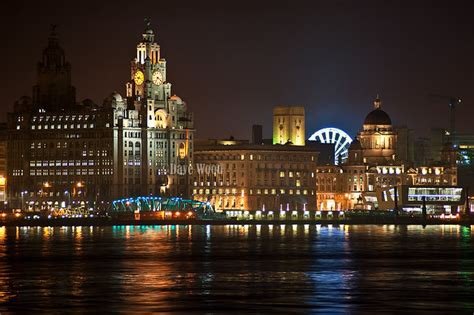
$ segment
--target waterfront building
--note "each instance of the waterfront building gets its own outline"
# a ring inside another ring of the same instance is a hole
[[[396,132],[393,129],[391,120],[389,116],[381,107],[382,101],[377,97],[374,102],[374,109],[370,112],[369,112],[364,121],[363,126],[357,137],[360,143],[363,157],[363,162],[367,164],[377,164],[390,163],[395,161],[395,156],[397,136]]]
[[[125,98],[115,91],[99,106],[88,100],[78,103],[75,98],[75,89],[71,83],[71,66],[67,61],[64,50],[60,46],[57,34],[53,29],[37,69],[37,83],[34,87],[32,97],[23,97],[15,103],[13,112],[8,115],[7,130],[8,162],[7,167],[8,197],[12,202],[12,207],[33,211],[49,210],[61,208],[95,208],[106,207],[111,200],[126,196],[155,195],[187,196],[189,177],[168,174],[172,164],[185,165],[191,164],[193,156],[193,115],[188,112],[186,103],[179,97],[171,94],[171,84],[167,79],[167,63],[161,56],[160,46],[155,42],[153,31],[148,24],[136,49],[136,57],[132,60],[130,68],[130,79],[125,85]]]
[[[6,127],[3,123],[0,126],[0,209],[6,209],[8,205],[7,194],[7,146],[6,135],[5,130],[6,132]]]
[[[385,187],[379,190],[376,197],[379,209],[384,210],[396,209],[408,212],[421,212],[426,211],[426,214],[455,215],[460,212],[466,203],[466,192],[465,188],[456,186],[447,186],[443,185],[439,186],[409,185],[397,185],[395,191],[395,187]],[[397,203],[395,203],[395,193],[397,196]]]
[[[281,210],[303,211],[315,208],[315,171],[317,163],[318,153],[315,147],[308,146],[280,145],[257,145],[239,142],[231,142],[223,140],[196,144],[195,151],[195,168],[193,174],[193,197],[197,200],[210,202],[218,210],[238,210],[245,211],[268,210],[272,211]],[[205,170],[208,165],[215,165],[211,172]],[[205,167],[201,171],[199,167]]]
[[[259,213],[266,210],[270,211],[270,216],[279,216],[280,212],[286,214],[289,210],[303,213],[315,209],[316,192],[315,177],[315,172],[320,151],[328,152],[327,148],[320,143],[312,142],[305,144],[304,135],[305,116],[303,107],[280,106],[273,109],[273,145],[262,138],[262,126],[252,126],[252,144],[247,140],[239,140],[232,137],[228,139],[201,140],[196,142],[194,159],[195,165],[193,175],[193,195],[194,199],[208,202],[218,210],[227,211],[229,215],[240,214],[244,212]],[[330,156],[327,160],[334,158],[331,151]]]
[[[339,165],[319,165],[316,170],[317,200],[317,208],[323,210],[335,210],[361,208],[370,209],[378,208],[377,193],[380,189],[400,185],[414,185],[457,186],[456,150],[449,143],[444,146],[440,153],[440,162],[416,166],[406,160],[409,154],[405,154],[401,160],[397,156],[397,132],[393,129],[390,117],[381,107],[382,101],[377,97],[374,103],[374,109],[366,116],[362,129],[351,144],[348,150],[348,158],[346,162]]]

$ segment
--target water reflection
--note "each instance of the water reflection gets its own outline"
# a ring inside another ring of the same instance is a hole
[[[221,311],[231,308],[239,310],[250,309],[262,312],[281,311],[287,312],[308,310],[352,312],[392,310],[445,311],[471,311],[474,307],[474,264],[473,233],[470,228],[455,226],[417,226],[297,225],[278,225],[263,225],[192,226],[184,225],[91,227],[44,227],[0,228],[0,311],[35,311],[50,307],[60,311],[139,311],[143,312],[208,310]]]

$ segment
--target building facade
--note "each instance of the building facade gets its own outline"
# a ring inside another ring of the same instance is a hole
[[[378,208],[377,197],[381,189],[398,185],[453,186],[457,185],[456,151],[450,144],[446,144],[440,152],[441,160],[437,163],[415,166],[404,159],[400,159],[396,156],[397,148],[397,132],[393,130],[391,120],[387,113],[381,109],[381,101],[378,97],[374,102],[374,109],[366,117],[362,129],[349,147],[348,160],[340,165],[319,165],[316,170],[317,204],[319,210],[340,210],[360,208],[369,209]]]
[[[130,64],[130,79],[126,84],[125,98],[115,91],[100,106],[89,100],[77,103],[75,97],[75,89],[71,84],[71,66],[66,60],[64,50],[60,47],[57,34],[53,30],[38,66],[38,82],[33,89],[33,97],[23,97],[15,103],[14,111],[8,115],[7,129],[8,161],[8,197],[12,202],[11,207],[34,211],[76,207],[91,208],[106,208],[111,200],[124,197],[146,195],[164,195],[187,196],[189,191],[189,178],[170,174],[171,164],[190,165],[193,157],[193,118],[186,105],[178,96],[171,94],[171,85],[166,79],[166,61],[161,57],[160,47],[154,40],[153,31],[148,24],[136,49],[137,54]]]
[[[6,132],[6,127],[2,124],[0,127],[0,209],[5,209],[8,207],[7,192],[7,149]]]
[[[240,142],[233,143],[213,141],[207,144],[196,145],[195,152],[195,165],[193,175],[193,196],[196,200],[209,202],[218,210],[242,210],[247,211],[266,210],[315,210],[315,172],[318,154],[313,148],[305,146],[281,145],[253,145]]]
[[[357,138],[361,144],[363,158],[363,162],[369,164],[374,164],[390,162],[395,160],[397,135],[393,129],[391,120],[387,113],[381,109],[381,100],[377,97],[374,102],[374,108],[365,118],[362,130],[359,133]]]

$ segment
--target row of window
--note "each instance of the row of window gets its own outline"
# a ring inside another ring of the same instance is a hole
[[[197,180],[212,181],[216,179],[217,180],[226,178],[229,179],[233,177],[237,177],[237,172],[232,172],[232,173],[227,170],[225,173],[219,174],[215,174],[203,175],[196,177]],[[290,171],[279,171],[279,178],[305,178],[308,173],[302,172],[296,171],[298,172]],[[255,177],[253,175],[253,173],[249,173],[249,178],[253,179],[253,178],[266,178],[264,177],[273,178],[277,177],[275,172],[267,172],[265,173],[261,172],[257,172]],[[245,176],[245,172],[241,172],[241,177]],[[311,172],[311,178],[314,178],[314,172]]]
[[[35,156],[39,157],[43,156],[44,157],[82,157],[80,156],[85,157],[89,156],[90,157],[95,156],[100,157],[111,156],[111,152],[109,151],[97,151],[96,153],[92,150],[86,151],[88,150],[66,150],[68,151],[50,150],[44,149],[41,151],[31,151],[31,157],[35,157]]]
[[[266,195],[270,194],[272,195],[276,195],[278,190],[278,194],[281,195],[289,194],[290,195],[296,194],[297,195],[303,194],[304,195],[308,195],[308,190],[304,189],[305,190],[295,189],[297,190],[291,189],[256,189],[254,190],[250,189],[249,192],[250,195],[262,195],[260,194]],[[311,195],[314,195],[314,190],[311,190]]]
[[[139,131],[125,131],[124,133],[124,137],[127,138],[141,138],[142,133]],[[166,139],[168,138],[167,133],[156,133],[152,132],[148,135],[150,139]],[[182,139],[182,140],[186,139],[186,134],[184,133],[171,133],[171,139]],[[192,135],[189,135],[189,139],[192,140]]]
[[[267,155],[257,154],[243,154],[227,155],[229,154],[219,155],[213,154],[211,155],[206,153],[204,154],[200,154],[200,159],[205,160],[260,160],[273,161],[277,160],[284,161],[315,161],[315,156],[311,155],[312,156],[304,155],[303,156],[296,154],[286,154],[282,155],[272,154]]]
[[[90,120],[95,120],[95,115],[90,115],[87,114],[83,115],[74,115],[68,116],[70,115],[64,115],[66,116],[61,115],[55,116],[57,115],[49,116],[33,116],[32,118],[32,122],[35,122],[40,121],[38,122],[47,121],[45,122],[52,121],[60,121],[58,122],[65,121],[76,121],[89,120],[90,117],[92,119]],[[20,117],[18,117],[18,121],[20,121]],[[23,118],[22,115],[21,118]]]
[[[278,195],[283,195],[287,194],[292,195],[294,194],[299,195],[308,195],[309,191],[305,189],[304,190],[296,189],[297,190],[291,189],[268,189],[249,189],[249,195]],[[244,189],[239,191],[237,188],[228,189],[230,188],[224,189],[221,188],[217,189],[200,189],[193,189],[193,193],[194,195],[198,194],[201,195],[205,194],[208,195],[212,193],[214,195],[218,194],[221,195],[225,194],[226,195],[241,195],[241,196],[245,195]],[[314,195],[314,190],[311,190],[311,195]]]
[[[30,176],[55,176],[78,175],[112,175],[113,173],[113,169],[101,169],[97,170],[93,169],[66,169],[50,170],[44,169],[42,170],[30,170]]]
[[[72,129],[89,128],[93,128],[96,126],[93,124],[66,124],[60,125],[62,124],[58,124],[56,125],[52,124],[50,125],[31,125],[31,130],[44,130],[53,129],[51,130],[58,129]]]
[[[61,141],[55,142],[49,142],[49,145],[47,142],[43,142],[39,141],[41,142],[31,142],[30,147],[32,149],[44,149],[48,148],[52,149],[55,148],[59,149],[64,148],[74,148],[78,149],[82,148],[86,149],[87,148],[92,149],[96,147],[103,148],[104,146],[109,148],[111,147],[103,143],[93,142],[94,141],[85,142],[87,141],[77,142],[76,141],[70,142],[66,142],[68,141],[62,142]],[[103,154],[107,154],[108,150],[101,150]]]
[[[92,160],[50,160],[48,161],[30,161],[30,167],[52,167],[57,166],[55,167],[62,166],[84,166],[105,165],[113,165],[113,161],[111,160],[104,160],[100,161]]]

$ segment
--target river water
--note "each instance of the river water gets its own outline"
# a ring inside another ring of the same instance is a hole
[[[338,313],[425,311],[474,313],[474,232],[467,227],[451,226],[433,226],[355,225],[325,226],[309,224],[305,225],[143,226],[84,227],[0,227],[0,313],[12,311],[85,312],[146,312],[171,311],[186,312],[190,311],[220,313],[230,311]]]

